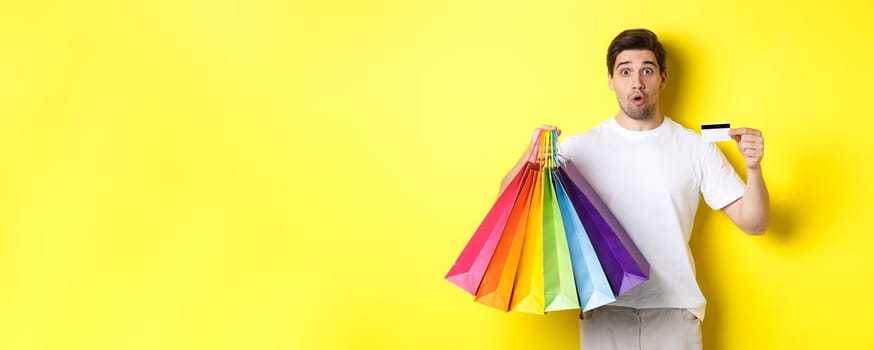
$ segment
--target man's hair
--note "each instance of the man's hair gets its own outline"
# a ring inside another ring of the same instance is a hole
[[[654,53],[661,73],[667,70],[665,62],[666,52],[657,37],[655,33],[647,29],[630,29],[622,32],[615,37],[608,48],[607,57],[607,62],[608,72],[612,77],[616,58],[623,50],[648,50]]]

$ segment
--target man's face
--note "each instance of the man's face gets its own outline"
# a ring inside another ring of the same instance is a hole
[[[610,90],[615,92],[620,108],[625,115],[636,120],[644,120],[652,118],[658,113],[658,93],[665,85],[667,76],[666,72],[660,72],[656,58],[653,52],[648,50],[626,50],[619,53],[615,59],[613,74],[608,76]]]

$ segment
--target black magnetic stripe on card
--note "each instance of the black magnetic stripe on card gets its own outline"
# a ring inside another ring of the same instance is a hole
[[[730,128],[730,123],[725,123],[723,124],[702,124],[701,126],[702,130],[711,129],[717,129],[726,128]]]

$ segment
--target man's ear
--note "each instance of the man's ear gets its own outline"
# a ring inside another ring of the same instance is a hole
[[[611,91],[615,91],[614,88],[614,86],[612,80],[612,74],[610,73],[608,73],[608,86],[610,90]]]
[[[668,76],[667,71],[663,71],[662,73],[661,71],[661,78],[660,89],[664,89],[666,85],[667,79]]]

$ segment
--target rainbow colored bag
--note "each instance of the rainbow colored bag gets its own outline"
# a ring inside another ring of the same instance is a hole
[[[455,262],[445,278],[475,296],[475,301],[506,311],[515,311],[541,314],[545,312],[572,309],[588,310],[607,304],[648,278],[649,266],[634,244],[588,183],[570,161],[561,162],[557,155],[557,132],[542,130],[535,140],[528,163],[515,174],[510,184],[501,194]]]

